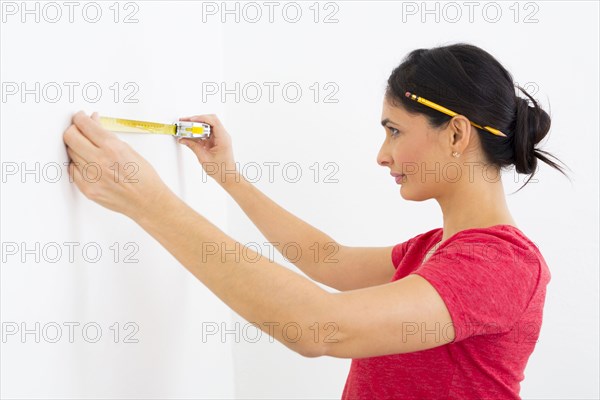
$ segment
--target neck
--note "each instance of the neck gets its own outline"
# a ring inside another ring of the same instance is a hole
[[[471,228],[483,228],[496,225],[505,224],[516,226],[516,222],[513,219],[507,206],[502,180],[498,177],[494,178],[453,183],[453,190],[443,197],[436,198],[441,208],[443,215],[443,241],[460,231]]]

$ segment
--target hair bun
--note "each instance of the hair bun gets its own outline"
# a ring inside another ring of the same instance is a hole
[[[517,172],[526,174],[530,174],[535,171],[537,164],[537,151],[534,146],[541,141],[546,136],[549,131],[551,123],[550,116],[540,107],[533,97],[528,94],[523,88],[517,86],[532,102],[534,106],[530,106],[527,99],[516,96],[515,113],[515,120],[516,120],[513,138],[514,148],[514,162]]]

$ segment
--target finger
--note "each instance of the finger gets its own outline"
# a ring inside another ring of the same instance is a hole
[[[94,120],[88,116],[82,111],[80,111],[73,115],[72,120],[73,122],[84,135],[93,143],[99,147],[108,139],[117,137],[115,134],[103,128],[98,120]]]
[[[74,150],[70,147],[67,147],[67,152],[69,156],[70,160],[71,160],[81,167],[81,166],[86,164],[87,162],[85,159]]]
[[[76,152],[84,158],[88,160],[94,159],[98,152],[98,148],[85,136],[83,134],[75,125],[71,125],[70,127],[66,129],[63,135],[63,140],[67,146],[72,148]]]
[[[95,122],[100,122],[99,114],[96,112],[94,112],[91,116],[92,120],[97,121]]]

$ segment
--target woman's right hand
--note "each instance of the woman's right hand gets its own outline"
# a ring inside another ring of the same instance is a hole
[[[177,141],[187,146],[195,153],[205,172],[220,184],[225,184],[225,178],[229,176],[230,180],[236,170],[236,166],[233,155],[232,141],[230,136],[218,118],[215,114],[208,114],[206,115],[199,115],[190,117],[180,118],[180,121],[202,122],[211,125],[211,133],[208,139],[200,139],[182,138]]]

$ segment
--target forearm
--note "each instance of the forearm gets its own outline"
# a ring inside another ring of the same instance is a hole
[[[341,246],[336,241],[326,234],[302,220],[280,206],[259,190],[256,186],[244,179],[243,174],[239,174],[235,177],[231,176],[221,185],[231,196],[267,239],[282,254],[307,275],[316,280],[322,282],[327,280],[327,275],[335,264],[339,264]]]
[[[132,218],[172,254],[177,260],[218,297],[243,318],[250,322],[257,324],[260,329],[293,350],[308,356],[321,355],[321,344],[314,340],[315,321],[320,328],[331,319],[329,303],[331,295],[309,280],[292,271],[265,258],[231,238],[206,219],[192,209],[174,194],[168,193],[161,200],[158,207],[145,209],[143,214]],[[296,329],[283,329],[287,323],[299,327],[300,337],[297,342],[293,342],[297,336]],[[233,255],[231,249],[237,249]],[[243,250],[245,256],[239,256]]]

